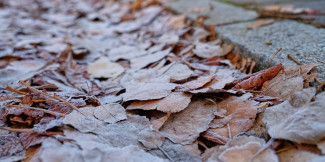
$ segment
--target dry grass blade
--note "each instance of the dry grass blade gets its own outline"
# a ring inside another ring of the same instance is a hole
[[[15,89],[10,86],[7,86],[6,89],[10,91],[14,92],[20,95],[25,95],[28,93],[24,92],[23,92],[19,90]]]
[[[31,87],[31,86],[28,85],[24,82],[20,80],[19,83],[25,86],[31,90],[38,93],[49,97],[55,99],[64,103],[68,106],[82,114],[83,116],[87,116],[81,112],[77,107],[66,101],[56,96],[53,96],[43,92]]]
[[[162,151],[165,156],[172,162],[175,162],[168,154],[167,152],[163,150],[159,145],[158,148],[158,149]]]
[[[41,133],[35,132],[35,131],[31,129],[21,128],[14,128],[0,127],[0,129],[6,130],[10,132],[25,133],[37,133],[41,135],[63,135],[63,133],[61,132],[51,132]]]
[[[39,108],[33,107],[24,106],[18,105],[6,105],[9,107],[22,108],[35,110],[42,111],[49,114],[56,116],[65,117],[65,115],[61,113],[51,111]]]
[[[274,54],[270,60],[268,61],[267,68],[269,67],[272,61],[275,57],[282,49],[281,47],[275,54],[274,52]]]
[[[269,147],[273,144],[274,140],[272,137],[261,149],[257,151],[254,155],[249,161],[249,162],[253,162],[254,159]]]

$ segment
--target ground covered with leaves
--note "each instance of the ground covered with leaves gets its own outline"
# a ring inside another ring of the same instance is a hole
[[[53,0],[49,1],[29,0],[14,0],[0,3],[0,85],[1,89],[0,98],[0,153],[1,161],[159,161],[222,161],[227,162],[250,161],[325,161],[325,155],[325,110],[325,93],[315,94],[320,90],[309,86],[317,79],[316,64],[284,67],[280,64],[252,74],[255,63],[250,58],[241,58],[239,54],[233,53],[234,45],[223,43],[218,37],[213,25],[203,26],[204,16],[194,21],[188,20],[185,15],[177,15],[162,7],[159,1],[151,0],[137,1],[127,0],[118,1],[110,0]],[[190,9],[190,13],[199,9]]]

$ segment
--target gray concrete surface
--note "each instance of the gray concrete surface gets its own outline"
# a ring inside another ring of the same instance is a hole
[[[250,30],[245,29],[248,25],[254,23],[254,21],[243,21],[253,19],[257,16],[254,12],[241,9],[240,7],[232,6],[230,4],[216,3],[212,0],[172,0],[174,1],[164,4],[178,13],[185,13],[190,18],[195,19],[199,15],[206,14],[211,18],[206,22],[206,26],[213,23],[217,24],[216,29],[220,37],[225,41],[237,44],[235,50],[243,56],[250,57],[257,63],[257,68],[260,69],[266,68],[268,61],[279,48],[283,49],[273,60],[272,65],[281,63],[285,66],[297,64],[287,58],[288,53],[304,64],[325,62],[325,29],[319,29],[311,25],[301,23],[291,20],[278,20],[273,24]],[[187,13],[189,9],[197,7],[209,6],[216,11],[204,11],[204,13],[188,14]],[[319,67],[319,78],[321,81],[325,80],[325,66],[323,65]],[[257,1],[273,1],[271,0],[254,0]],[[267,45],[268,41],[272,42],[272,45]]]
[[[205,23],[211,24],[220,25],[232,23],[237,22],[250,20],[254,19],[258,17],[257,13],[254,11],[246,10],[219,2],[211,0],[171,0],[173,1],[168,1],[163,4],[163,5],[168,7],[178,13],[183,13],[187,15],[188,17],[192,19],[196,19],[198,15],[202,15],[209,16]]]
[[[304,64],[325,62],[325,29],[318,29],[313,26],[304,24],[290,20],[284,20],[282,21],[278,21],[270,25],[261,27],[251,30],[247,30],[246,27],[253,22],[240,23],[217,27],[216,28],[217,31],[225,41],[236,43],[237,45],[235,50],[244,56],[253,58],[256,62],[258,68],[266,68],[268,61],[278,49],[282,48],[282,50],[273,60],[273,64],[281,63],[284,65],[295,65],[297,64],[287,58],[288,53]],[[319,77],[321,80],[325,80],[325,66],[319,66]],[[268,40],[272,42],[272,45],[267,45]]]

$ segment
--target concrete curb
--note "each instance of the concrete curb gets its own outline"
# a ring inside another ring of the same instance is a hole
[[[251,30],[247,30],[246,27],[255,21],[246,22],[249,20],[256,19],[257,15],[254,11],[244,10],[241,8],[218,2],[211,0],[175,0],[162,4],[178,13],[185,13],[190,19],[196,19],[197,16],[202,15],[206,15],[209,17],[205,25],[216,24],[216,30],[222,39],[227,42],[236,44],[235,52],[239,53],[245,57],[251,57],[257,64],[258,69],[266,69],[267,63],[276,51],[281,48],[283,49],[272,61],[273,65],[281,63],[285,66],[296,65],[295,63],[287,58],[288,53],[304,64],[325,62],[325,29],[319,29],[312,26],[289,20],[278,20],[274,23],[270,25],[257,28]],[[321,66],[318,68],[319,72],[319,80],[325,80],[325,66]],[[198,13],[194,13],[186,14],[192,8],[199,8],[197,7],[211,9]],[[273,43],[271,45],[267,45],[268,40]]]

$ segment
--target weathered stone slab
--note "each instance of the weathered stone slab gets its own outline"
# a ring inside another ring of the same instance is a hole
[[[245,10],[241,8],[235,7],[234,6],[215,1],[211,0],[172,0],[164,3],[163,5],[169,7],[176,12],[182,14],[184,13],[187,16],[192,19],[196,19],[198,17],[196,16],[205,15],[209,17],[205,22],[211,24],[220,25],[227,24],[237,22],[251,20],[257,18],[258,14],[254,11]]]
[[[237,44],[236,50],[244,56],[253,58],[257,63],[257,68],[266,68],[268,61],[278,49],[282,48],[282,50],[273,60],[273,64],[281,63],[286,66],[289,65],[297,65],[286,57],[288,53],[304,64],[325,62],[325,29],[318,29],[313,26],[304,24],[289,20],[284,20],[282,21],[278,21],[270,25],[261,27],[251,30],[247,30],[246,27],[253,22],[240,23],[216,27],[217,31],[221,37],[227,41],[232,42]],[[319,66],[319,77],[321,80],[325,80],[325,66]],[[272,42],[272,45],[267,45],[268,40]]]

